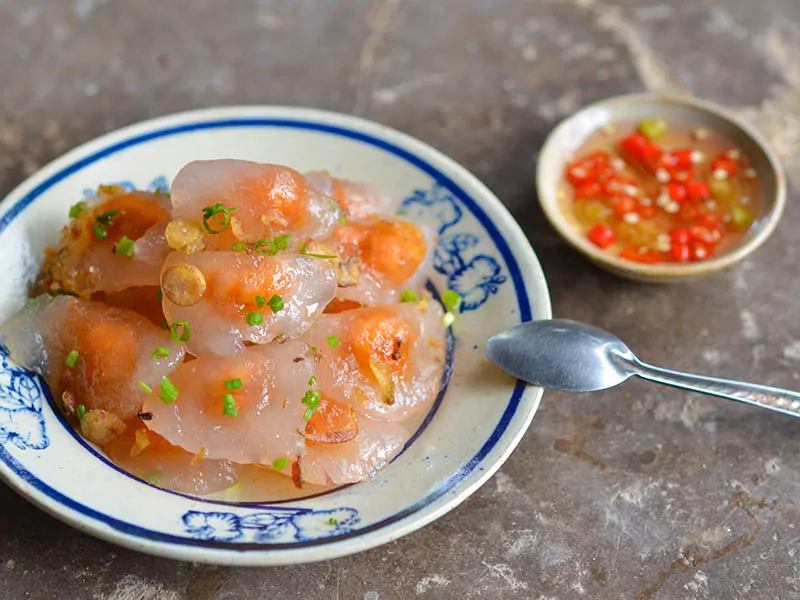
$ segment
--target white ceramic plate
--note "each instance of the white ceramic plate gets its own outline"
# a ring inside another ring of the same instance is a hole
[[[414,531],[456,507],[490,477],[508,457],[532,421],[542,390],[529,388],[499,372],[486,358],[484,344],[490,335],[522,321],[551,317],[549,296],[540,265],[523,233],[496,197],[463,167],[421,142],[377,124],[332,113],[295,108],[235,107],[190,112],[143,122],[87,143],[47,166],[14,190],[0,207],[0,269],[4,284],[0,293],[0,322],[21,307],[41,261],[43,250],[57,240],[59,229],[66,223],[68,207],[100,183],[118,182],[139,188],[165,187],[187,161],[226,157],[285,164],[300,170],[328,169],[335,175],[372,182],[403,201],[408,214],[422,218],[440,231],[433,284],[439,291],[453,287],[466,298],[454,327],[455,341],[452,376],[424,423],[399,457],[372,480],[314,497],[269,505],[225,503],[160,490],[116,468],[103,454],[76,435],[61,418],[44,383],[0,356],[0,474],[10,486],[46,511],[88,533],[136,550],[186,560],[238,565],[279,565],[328,559],[368,549]]]

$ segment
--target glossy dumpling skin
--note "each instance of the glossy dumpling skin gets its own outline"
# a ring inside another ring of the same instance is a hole
[[[425,300],[420,303],[407,303],[377,307],[368,307],[322,316],[303,338],[310,345],[318,348],[321,356],[316,362],[315,372],[320,390],[333,399],[351,406],[359,413],[377,420],[400,421],[430,406],[440,389],[446,350],[446,342],[442,308],[438,303]]]
[[[83,404],[88,409],[101,409],[112,412],[122,420],[130,419],[139,412],[146,395],[139,382],[157,390],[162,377],[169,375],[184,358],[184,347],[171,341],[170,335],[134,311],[107,307],[102,304],[66,296],[53,297],[42,295],[29,303],[0,328],[0,340],[10,351],[13,360],[43,376],[52,389],[62,393],[71,405]],[[66,366],[67,355],[73,350],[78,352],[78,358],[73,367]],[[168,356],[154,359],[153,354],[158,346],[168,350]]]
[[[199,495],[208,495],[228,489],[237,483],[243,467],[231,461],[202,458],[170,443],[160,436],[148,430],[142,421],[130,423],[125,432],[103,447],[109,458],[125,470],[155,486],[180,492]]]
[[[210,459],[225,459],[244,464],[253,463],[272,465],[277,458],[295,459],[304,452],[305,405],[301,402],[309,387],[308,382],[313,374],[313,361],[307,357],[307,345],[298,341],[250,347],[234,357],[203,356],[183,364],[171,375],[170,380],[179,391],[177,399],[168,405],[156,397],[148,397],[143,410],[153,415],[147,426],[170,442],[192,453],[201,453]],[[223,396],[229,392],[235,399],[237,416],[224,415]],[[226,390],[225,381],[242,379],[242,388]]]
[[[325,262],[311,257],[288,253],[272,256],[262,255],[249,250],[244,252],[223,251],[200,252],[186,256],[179,252],[171,253],[162,268],[163,311],[169,323],[184,321],[191,325],[191,337],[187,344],[189,351],[196,355],[209,354],[231,355],[243,350],[245,342],[264,344],[279,336],[295,337],[303,333],[321,313],[336,293],[336,276],[331,266]],[[171,288],[168,274],[173,267],[189,268],[196,278],[199,271],[205,289],[195,302],[186,306],[176,304],[172,299],[187,302],[176,296]],[[257,312],[263,316],[263,323],[256,325],[247,324],[247,314]],[[276,295],[282,300],[282,306],[276,313],[268,302]],[[259,297],[265,302],[259,307]]]
[[[163,233],[169,216],[170,200],[164,195],[138,191],[117,193],[103,199],[70,221],[63,231],[58,245],[47,258],[44,268],[48,287],[65,290],[87,298],[94,292],[112,292],[138,286],[157,285],[160,265],[167,249]],[[115,246],[124,235],[135,242],[135,254],[129,257],[115,252]],[[105,236],[100,238],[94,228],[101,228]],[[99,216],[105,224],[97,221]]]
[[[357,262],[357,276],[355,284],[339,287],[336,300],[364,305],[377,305],[397,302],[402,291],[407,289],[418,290],[424,286],[432,261],[434,233],[427,228],[404,219],[374,216],[362,221],[349,221],[343,226],[337,228],[326,244],[338,254],[340,262]]]
[[[352,219],[363,219],[375,214],[382,215],[389,215],[394,214],[397,204],[395,200],[379,188],[368,183],[343,179],[335,178],[325,171],[313,171],[306,174],[308,181],[326,195],[334,198],[343,209],[346,217]]]
[[[365,480],[387,465],[402,450],[408,435],[402,426],[395,423],[372,420],[362,415],[358,420],[358,433],[354,439],[340,444],[323,444],[312,442],[307,443],[306,452],[301,461],[302,481],[322,485],[330,485],[352,483]]]
[[[297,243],[310,239],[327,237],[339,220],[341,209],[337,203],[310,184],[302,174],[288,167],[239,160],[226,159],[222,160],[195,161],[188,164],[177,174],[172,186],[173,218],[201,222],[204,208],[220,203],[229,208],[235,208],[230,225],[218,234],[204,236],[206,248],[228,249],[237,241],[251,244],[262,239],[269,239],[290,233]],[[211,223],[212,229],[219,229],[217,225]]]

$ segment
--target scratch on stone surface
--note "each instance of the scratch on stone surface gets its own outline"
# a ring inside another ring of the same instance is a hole
[[[646,34],[627,18],[621,7],[608,5],[595,1],[586,3],[579,0],[572,0],[580,7],[587,8],[593,12],[597,27],[615,34],[621,39],[628,49],[638,75],[647,89],[653,91],[661,91],[684,92],[685,88],[669,66],[651,49],[646,41]]]
[[[514,571],[509,565],[501,563],[495,564],[490,564],[485,561],[481,561],[481,563],[486,569],[491,576],[502,581],[508,591],[528,590],[528,583],[515,577]]]
[[[532,529],[523,529],[521,530],[512,530],[507,533],[513,538],[504,542],[505,555],[509,558],[514,558],[522,554],[531,549],[536,545],[540,535]]]
[[[437,73],[430,73],[406,81],[391,87],[380,88],[372,92],[372,100],[377,103],[392,104],[402,97],[431,85],[439,83],[443,81],[442,75]]]
[[[108,0],[74,0],[73,9],[73,13],[76,18],[80,20],[87,20],[96,9]]]
[[[728,354],[716,349],[705,349],[701,351],[701,355],[706,362],[713,366],[718,366],[727,361],[730,357]]]
[[[425,577],[416,583],[416,594],[419,595],[425,594],[432,587],[441,588],[446,587],[451,584],[450,580],[440,574],[436,574]]]
[[[753,312],[747,309],[745,309],[740,312],[741,326],[741,332],[745,339],[752,341],[758,339],[761,335],[760,329],[756,321]]]
[[[366,107],[367,96],[364,87],[364,83],[373,72],[375,55],[383,40],[386,32],[390,26],[402,0],[384,0],[377,8],[371,18],[366,19],[369,29],[369,33],[366,37],[359,52],[358,67],[358,85],[356,91],[355,105],[353,110],[354,114],[362,114]]]
[[[109,595],[99,597],[98,600],[179,600],[179,593],[166,589],[162,584],[144,579],[131,574],[126,576],[116,585],[116,589]]]

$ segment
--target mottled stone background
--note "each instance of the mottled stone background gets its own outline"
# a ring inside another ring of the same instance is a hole
[[[456,158],[483,179],[516,215],[542,259],[551,287],[555,313],[612,328],[650,362],[796,387],[800,361],[799,207],[795,204],[800,131],[800,4],[795,0],[677,0],[659,3],[631,0],[338,0],[253,1],[169,0],[0,0],[0,192],[6,193],[36,169],[74,145],[140,119],[191,108],[240,103],[303,105],[359,114],[417,136]],[[0,484],[0,598],[88,598],[100,600],[301,598],[385,600],[413,598],[461,599],[800,599],[800,470],[800,422],[722,401],[632,381],[623,387],[588,397],[548,393],[529,433],[500,473],[457,510],[421,531],[371,552],[325,563],[281,569],[216,568],[137,555],[85,536],[43,514]],[[533,175],[537,151],[547,132],[559,119],[594,99],[644,89],[680,89],[725,104],[754,123],[777,145],[794,183],[787,213],[776,235],[750,260],[728,272],[688,285],[655,287],[624,282],[596,270],[573,252],[547,227],[534,195]]]

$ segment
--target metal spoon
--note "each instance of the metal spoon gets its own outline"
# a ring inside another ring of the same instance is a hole
[[[499,367],[522,380],[547,388],[572,392],[585,392],[605,389],[618,385],[634,375],[663,384],[738,401],[800,418],[800,393],[768,386],[680,372],[649,365],[640,361],[620,339],[603,330],[570,320],[544,320],[524,323],[489,339],[487,345],[487,354]]]

